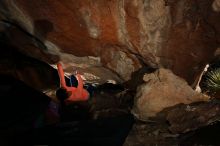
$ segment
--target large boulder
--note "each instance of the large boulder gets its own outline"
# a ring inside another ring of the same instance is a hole
[[[168,107],[170,107],[181,103],[188,104],[199,101],[206,101],[210,98],[209,97],[195,91],[189,86],[185,80],[177,76],[171,71],[170,70],[162,68],[150,74],[145,74],[143,78],[143,80],[146,82],[138,87],[134,105],[133,109],[133,113],[138,119],[145,120],[156,115],[159,112]]]

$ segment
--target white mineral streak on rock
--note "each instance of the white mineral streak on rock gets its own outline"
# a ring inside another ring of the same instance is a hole
[[[145,57],[146,60],[149,65],[153,67],[157,67],[159,63],[160,59],[158,56],[160,56],[160,53],[164,43],[167,39],[168,34],[171,24],[171,20],[170,9],[167,5],[166,7],[165,4],[164,0],[140,0],[142,1],[138,1],[139,12],[138,17],[139,20],[141,25],[140,36],[141,40],[140,41],[140,51],[139,51],[143,57]]]
[[[82,16],[86,24],[90,37],[96,39],[100,36],[100,29],[98,27],[91,18],[91,13],[89,9],[85,9],[87,10],[81,10]]]
[[[118,27],[117,31],[118,29],[118,36],[119,40],[123,45],[127,46],[128,49],[132,51],[134,50],[133,45],[131,44],[129,36],[126,25],[126,18],[125,5],[125,1],[123,0],[119,0],[117,1],[118,13],[119,14],[118,17],[115,19],[119,20],[117,22]]]

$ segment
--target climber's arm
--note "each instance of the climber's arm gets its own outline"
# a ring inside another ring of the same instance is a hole
[[[58,63],[57,65],[59,77],[60,79],[60,86],[64,88],[66,88],[65,76],[64,75],[63,69],[61,63]]]

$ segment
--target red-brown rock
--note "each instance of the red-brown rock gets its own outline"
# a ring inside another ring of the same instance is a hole
[[[23,0],[9,1],[1,1],[1,10],[0,17],[2,22],[1,25],[5,26],[10,42],[17,46],[23,52],[31,56],[52,64],[57,62],[58,60],[62,61],[68,72],[72,72],[72,67],[101,78],[104,76],[96,73],[98,69],[105,70],[102,74],[110,76],[106,79],[113,79],[119,82],[131,79],[132,73],[140,69],[143,65],[155,68],[164,67],[170,69],[176,74],[185,79],[192,87],[196,84],[198,77],[206,64],[214,58],[214,53],[219,45],[220,36],[219,1],[209,1],[203,0],[199,1],[193,0],[147,0],[143,1],[133,0],[99,0],[95,1],[83,0],[67,1],[39,0],[35,1]],[[15,29],[15,25],[20,27],[30,34],[22,33]],[[95,68],[96,72],[89,72]]]

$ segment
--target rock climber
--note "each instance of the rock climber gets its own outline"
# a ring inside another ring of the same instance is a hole
[[[68,104],[69,103],[79,101],[87,101],[89,98],[89,94],[87,90],[83,88],[84,84],[80,74],[77,71],[74,77],[74,75],[71,75],[70,80],[70,86],[67,86],[65,79],[64,73],[63,70],[61,63],[58,63],[57,65],[59,77],[60,79],[60,88],[57,92],[57,95],[58,99],[63,100]],[[62,90],[62,92],[64,93],[60,94]]]

